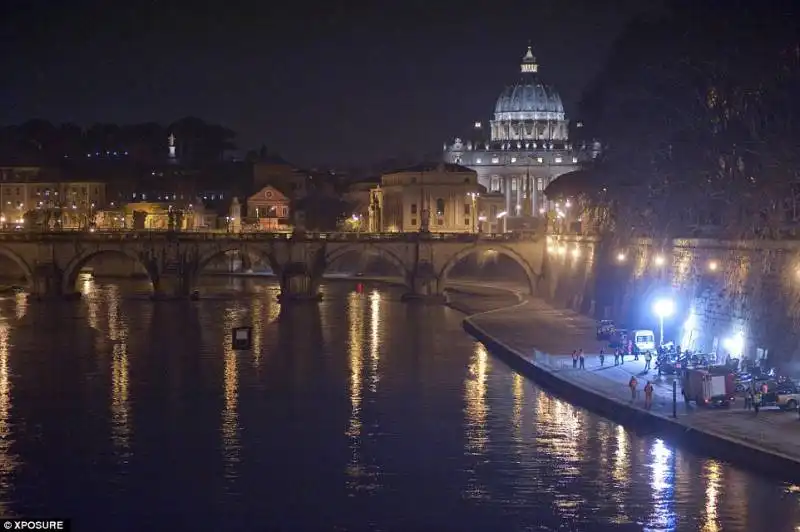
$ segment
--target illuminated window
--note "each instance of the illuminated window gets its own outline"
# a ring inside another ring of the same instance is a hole
[[[562,158],[560,157],[555,157],[555,163],[558,164],[562,163]]]
[[[572,160],[573,164],[576,164],[578,162],[578,158],[577,157],[573,157]]]
[[[477,164],[481,164],[482,160],[481,158],[477,158],[476,161]]]
[[[541,164],[542,162],[543,164],[543,159],[542,157],[538,157],[537,160],[537,162]]]
[[[512,157],[511,159],[511,163],[515,163],[517,161],[516,157]]]
[[[499,158],[497,157],[493,157],[492,159],[492,163],[494,164],[498,164],[499,162]]]
[[[497,176],[493,176],[491,179],[490,187],[491,191],[499,191],[500,189],[500,184],[499,179]]]
[[[542,179],[537,179],[537,190],[539,191],[543,191],[544,189],[544,180]]]

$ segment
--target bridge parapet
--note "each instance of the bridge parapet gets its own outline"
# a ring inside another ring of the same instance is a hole
[[[20,265],[33,291],[39,295],[65,295],[74,293],[78,273],[96,256],[106,253],[121,255],[140,265],[150,278],[155,293],[170,292],[171,296],[189,296],[205,266],[216,258],[233,252],[241,256],[256,257],[270,266],[280,279],[285,298],[316,299],[316,290],[327,268],[348,253],[381,255],[397,267],[398,276],[414,295],[440,298],[450,271],[457,262],[474,253],[493,252],[509,257],[522,267],[533,291],[540,272],[545,245],[543,236],[523,234],[403,233],[352,233],[342,232],[320,233],[282,233],[250,232],[240,233],[179,231],[69,231],[47,232],[0,232],[0,253]]]
[[[344,232],[305,232],[301,233],[279,232],[242,232],[238,233],[211,231],[178,231],[156,230],[128,231],[113,230],[109,231],[68,231],[47,232],[29,231],[0,231],[0,242],[72,241],[77,240],[90,242],[131,241],[146,239],[165,239],[199,241],[211,240],[258,241],[268,242],[289,240],[301,242],[308,241],[353,242],[382,242],[452,241],[461,242],[495,241],[504,242],[538,241],[542,236],[523,233],[474,234],[466,233],[366,233]]]

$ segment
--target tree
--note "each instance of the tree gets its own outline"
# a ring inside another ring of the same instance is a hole
[[[585,126],[579,130],[586,140],[601,138],[606,148],[596,168],[609,181],[603,206],[612,209],[613,231],[618,237],[643,236],[662,238],[678,235],[697,234],[711,227],[735,237],[774,235],[785,221],[784,200],[800,169],[795,147],[800,139],[799,104],[791,97],[799,89],[796,16],[784,13],[775,3],[727,2],[711,0],[700,7],[681,0],[675,0],[666,19],[634,21],[618,39],[607,65],[584,96],[580,107]],[[762,30],[770,26],[769,36]]]
[[[291,212],[302,211],[305,215],[305,227],[307,230],[324,232],[329,231],[336,231],[340,226],[344,218],[349,215],[351,206],[339,196],[312,189],[307,196],[294,202]]]

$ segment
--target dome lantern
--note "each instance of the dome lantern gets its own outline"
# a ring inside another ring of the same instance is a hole
[[[495,106],[494,118],[491,122],[491,140],[496,141],[518,140],[543,141],[568,141],[568,124],[561,98],[558,92],[540,79],[537,61],[529,45],[521,63],[521,76],[516,83],[505,87],[498,98]]]
[[[538,65],[535,57],[532,52],[532,47],[529,45],[526,53],[523,58],[521,66],[521,73],[538,73]]]

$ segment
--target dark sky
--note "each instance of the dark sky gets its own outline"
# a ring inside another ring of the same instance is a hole
[[[475,120],[488,120],[500,89],[517,78],[519,61],[530,39],[544,78],[559,89],[569,112],[573,110],[582,89],[603,62],[613,39],[626,21],[640,10],[641,0],[537,0],[494,2],[434,0],[319,2],[265,0],[258,2],[216,1],[1,0],[0,5],[0,123],[17,123],[33,117],[77,123],[171,121],[189,114],[226,125],[239,133],[238,145],[245,149],[266,145],[301,165],[359,165],[397,155],[419,155],[440,150],[443,142],[465,132]]]

